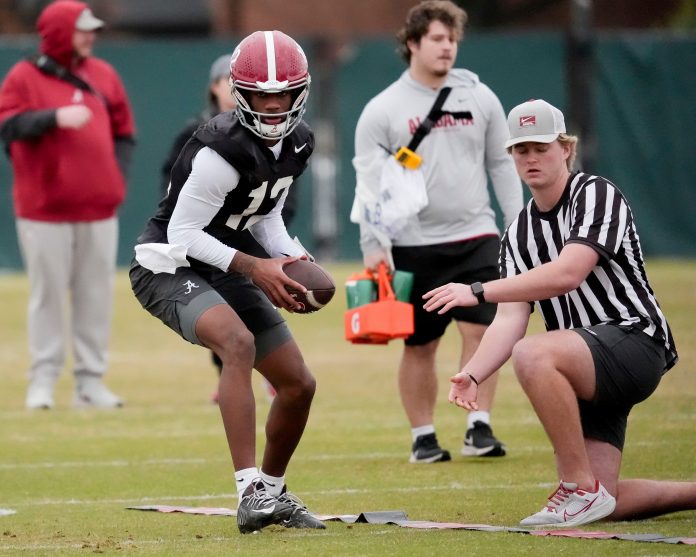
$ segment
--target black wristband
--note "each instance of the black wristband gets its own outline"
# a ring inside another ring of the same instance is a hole
[[[479,382],[472,374],[468,373],[467,374],[473,383],[476,384],[477,388],[479,386]]]

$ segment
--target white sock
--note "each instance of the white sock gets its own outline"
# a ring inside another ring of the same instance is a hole
[[[266,491],[271,495],[275,497],[279,496],[281,494],[283,486],[285,485],[285,476],[277,477],[268,475],[261,470],[259,475],[263,482],[266,487]]]
[[[486,411],[471,411],[468,415],[468,428],[470,429],[474,427],[474,422],[479,421],[484,423],[490,425],[490,413]]]
[[[435,433],[435,429],[433,424],[430,424],[422,426],[416,427],[411,429],[412,435],[412,440],[414,441],[420,436]]]
[[[235,472],[235,477],[238,496],[238,500],[241,500],[241,496],[246,489],[254,480],[259,478],[259,470],[255,467],[240,470]]]

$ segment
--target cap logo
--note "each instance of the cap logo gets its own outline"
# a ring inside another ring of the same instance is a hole
[[[530,116],[521,116],[519,119],[519,126],[521,127],[532,126],[536,125],[536,118],[535,114]]]

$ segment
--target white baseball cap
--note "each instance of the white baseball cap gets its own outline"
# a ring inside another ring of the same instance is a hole
[[[562,112],[547,102],[540,100],[531,100],[516,106],[510,112],[508,116],[509,139],[505,142],[505,148],[524,142],[550,143],[556,140],[559,134],[566,132],[564,117]]]
[[[88,32],[89,31],[94,31],[101,28],[106,24],[101,20],[95,17],[92,12],[90,8],[85,8],[80,14],[75,24],[75,28],[76,30]]]

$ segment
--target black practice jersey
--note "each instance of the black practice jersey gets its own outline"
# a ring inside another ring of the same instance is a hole
[[[156,214],[149,220],[145,230],[138,239],[138,243],[167,243],[167,228],[181,191],[191,172],[194,157],[204,147],[208,147],[216,152],[240,174],[238,184],[231,186],[219,210],[203,230],[227,246],[237,249],[243,248],[248,240],[247,228],[261,217],[268,214],[277,204],[283,193],[304,170],[314,147],[314,137],[310,127],[302,121],[284,140],[278,160],[262,139],[256,136],[240,124],[235,113],[227,112],[216,116],[197,130],[184,146],[172,169],[171,176],[171,185],[167,194],[160,203]]]

